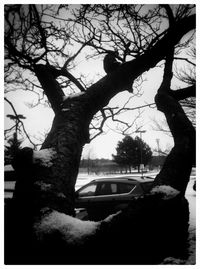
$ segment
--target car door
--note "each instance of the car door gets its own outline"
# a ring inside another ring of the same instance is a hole
[[[97,184],[95,181],[94,183],[90,183],[83,187],[78,191],[77,190],[76,197],[76,208],[84,208],[88,207],[91,202],[93,201],[96,194]]]
[[[107,181],[103,182],[99,182],[97,186],[96,194],[93,205],[94,205],[96,211],[99,217],[104,218],[113,213],[116,202],[115,198],[118,192],[118,187],[116,182],[112,182]]]
[[[115,204],[115,200],[114,197],[117,193],[118,188],[117,187],[117,183],[113,182],[104,181],[100,181],[100,182],[91,183],[84,187],[80,189],[77,193],[78,193],[78,197],[76,200],[76,207],[82,208],[86,209],[90,220],[100,220],[106,217],[110,214],[113,213],[113,208]]]
[[[130,182],[132,183],[126,182],[118,182],[113,181],[111,182],[101,182],[97,187],[95,201],[96,201],[95,206],[96,210],[103,216],[105,217],[118,211],[123,209],[128,206],[129,202],[133,199],[133,195],[131,194],[136,187],[138,183]]]
[[[79,217],[79,214],[82,210],[82,213],[84,208],[87,212],[88,216],[89,219],[94,220],[101,219],[104,214],[104,210],[103,211],[104,206],[105,198],[106,191],[104,194],[104,185],[106,184],[99,182],[95,182],[87,185],[83,187],[78,191],[77,190],[76,207],[76,212],[80,212],[78,214]],[[100,193],[96,190],[101,190],[102,192]],[[83,215],[81,212],[81,216]],[[110,186],[105,185],[108,187]],[[104,195],[99,195],[102,194]],[[81,211],[79,210],[82,209]]]
[[[93,212],[93,202],[95,195],[97,187],[97,183],[96,182],[92,182],[88,184],[79,189],[76,193],[75,206],[76,217],[82,220],[86,220],[91,219],[92,221],[92,217],[91,212]]]
[[[137,183],[133,182],[132,183],[124,182],[120,182],[118,185],[118,194],[115,198],[115,211],[123,210],[123,209],[127,207],[131,200],[133,200],[133,196],[132,194],[136,188],[137,187]]]

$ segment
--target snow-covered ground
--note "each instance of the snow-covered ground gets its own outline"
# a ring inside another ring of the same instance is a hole
[[[190,180],[187,187],[186,193],[186,197],[189,203],[190,215],[189,236],[189,257],[187,261],[179,260],[175,260],[171,258],[166,259],[164,263],[167,264],[184,264],[191,265],[196,263],[196,193],[193,189],[193,185],[196,178],[196,174],[197,173],[193,172],[190,178]],[[114,176],[116,177],[127,176],[123,174],[124,175],[114,175],[98,176],[83,174],[79,174],[76,184],[75,188],[78,189],[82,186],[88,183],[92,180],[96,178],[103,177],[112,177]],[[12,193],[15,185],[15,181],[7,181],[9,182],[5,182],[4,189],[5,187],[5,198],[9,197],[10,198],[12,197]],[[154,173],[150,172],[152,173],[146,173],[145,176],[150,176],[154,177],[158,172]],[[134,174],[131,176],[138,176],[138,179],[140,179],[141,174]],[[127,175],[128,176],[130,176],[130,174]]]

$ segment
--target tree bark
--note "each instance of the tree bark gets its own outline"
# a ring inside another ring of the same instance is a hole
[[[155,185],[169,185],[178,190],[184,195],[189,179],[192,167],[195,163],[195,151],[196,145],[195,130],[191,123],[185,114],[181,106],[172,96],[162,92],[160,94],[159,91],[155,98],[156,103],[159,110],[165,113],[166,118],[170,129],[173,136],[175,145],[170,153],[167,157],[161,171],[157,177],[155,181]]]

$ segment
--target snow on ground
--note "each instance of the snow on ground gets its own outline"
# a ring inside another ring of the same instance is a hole
[[[189,235],[189,257],[187,261],[179,260],[174,260],[174,259],[170,257],[166,259],[165,264],[184,264],[191,265],[196,263],[196,193],[193,189],[194,180],[196,179],[195,172],[193,172],[190,178],[186,192],[186,197],[189,203],[190,216]],[[82,186],[90,182],[91,180],[102,177],[115,177],[130,176],[130,174],[126,175],[114,175],[98,176],[83,174],[79,174],[78,177],[75,188],[76,190],[80,188]],[[10,182],[5,182],[4,189],[5,187],[5,197],[7,197],[11,198],[13,189],[14,189],[15,183],[14,181],[8,181]],[[145,173],[145,176],[150,176],[155,177],[155,175],[159,172],[151,172],[149,173]],[[133,177],[137,176],[139,180],[141,180],[140,178],[141,174],[132,174]]]
[[[73,245],[79,244],[79,245],[83,243],[85,238],[94,234],[101,224],[97,222],[87,221],[83,221],[72,217],[54,210],[53,212],[46,216],[42,220],[42,222],[37,222],[34,227],[36,230],[36,235],[41,241],[45,235],[51,234],[55,232],[59,233],[59,235],[69,243]]]

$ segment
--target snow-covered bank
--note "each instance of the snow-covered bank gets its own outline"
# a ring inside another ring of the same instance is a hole
[[[194,179],[195,181],[195,175],[192,175],[186,191],[186,197],[189,203],[190,216],[189,235],[189,256],[187,260],[179,260],[169,257],[162,263],[165,264],[179,264],[192,265],[196,263],[196,193],[193,189]],[[112,177],[129,176],[131,175],[130,174],[124,175],[117,175],[95,176],[93,175],[79,174],[76,185],[76,189],[77,189],[86,184],[92,180],[96,178],[103,177]],[[12,194],[12,192],[7,191],[14,189],[14,186],[15,182],[13,181],[7,181],[9,182],[5,182],[5,194],[8,193]],[[156,174],[154,173],[147,173],[149,174],[145,174],[145,176],[153,176]],[[136,176],[139,178],[142,175],[138,174],[132,174],[131,176]]]
[[[189,246],[188,251],[189,255],[187,260],[174,259],[173,257],[169,257],[164,260],[163,263],[164,264],[183,265],[195,265],[196,263],[196,193],[193,189],[194,179],[192,176],[188,184],[186,192],[186,197],[189,203],[190,218],[189,221],[189,235],[188,242]]]

